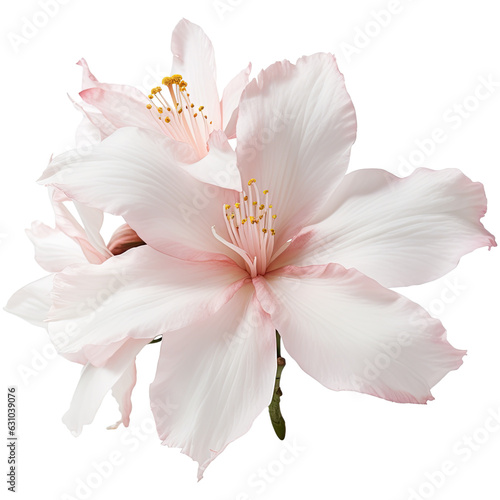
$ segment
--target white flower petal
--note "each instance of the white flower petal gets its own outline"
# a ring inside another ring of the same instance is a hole
[[[53,282],[53,275],[49,275],[27,285],[16,292],[9,300],[4,309],[8,312],[14,314],[35,325],[46,328],[47,324],[45,321],[48,315],[49,310],[52,306],[51,293]]]
[[[236,126],[238,115],[238,107],[241,96],[244,89],[248,83],[252,66],[250,62],[248,66],[231,80],[224,90],[221,102],[221,108],[223,123],[223,128],[226,135],[230,140],[236,137]]]
[[[44,269],[49,272],[59,272],[67,266],[73,264],[87,262],[81,248],[76,242],[61,231],[50,227],[38,221],[32,223],[31,229],[25,230],[35,249],[35,258],[38,264]]]
[[[193,164],[184,166],[184,169],[197,179],[203,182],[224,188],[238,191],[242,190],[240,174],[236,164],[236,154],[230,145],[226,136],[221,130],[216,130],[211,133],[208,143],[210,153],[199,161]]]
[[[182,169],[184,165],[192,163],[192,148],[186,144],[174,141],[164,136],[144,129],[122,128],[96,146],[87,155],[75,158],[71,153],[61,155],[53,159],[40,181],[58,187],[70,197],[82,203],[116,215],[121,215],[144,242],[160,251],[180,258],[193,259],[227,259],[226,254],[231,258],[236,254],[215,239],[210,228],[215,224],[218,232],[224,239],[229,240],[223,213],[223,204],[237,202],[237,193],[200,182]]]
[[[89,147],[89,145],[104,139],[116,130],[116,128],[96,107],[86,103],[83,101],[77,102],[70,96],[68,96],[76,109],[83,115],[83,119],[76,133],[77,144],[77,148],[82,151]]]
[[[89,243],[94,248],[102,255],[108,258],[112,255],[108,249],[101,235],[101,230],[104,218],[104,215],[102,211],[98,209],[86,206],[78,202],[74,202],[75,207],[80,217]]]
[[[285,267],[255,281],[259,299],[264,309],[271,314],[273,323],[281,335],[287,352],[296,360],[303,370],[330,389],[358,391],[396,402],[421,403],[433,399],[429,390],[450,371],[460,367],[465,351],[456,350],[447,342],[445,330],[439,321],[430,317],[424,309],[393,291],[387,289],[353,269],[347,270],[339,265],[330,264],[326,266]]]
[[[80,96],[84,102],[93,106],[99,110],[107,121],[117,128],[130,126],[146,128],[160,132],[162,131],[161,125],[152,116],[147,106],[150,102],[147,96],[143,95],[138,91],[137,97],[125,96],[120,92],[114,90],[99,88],[90,88],[80,92]]]
[[[102,139],[108,136],[117,128],[127,126],[144,127],[152,130],[161,131],[161,127],[151,115],[146,107],[149,102],[148,97],[135,87],[126,85],[105,83],[100,82],[91,72],[85,59],[81,59],[77,64],[82,67],[82,90],[79,95],[83,99],[84,104],[73,102],[101,132]]]
[[[279,216],[276,225],[277,249],[312,219],[317,211],[329,198],[334,189],[340,182],[347,168],[350,149],[356,137],[356,119],[354,109],[344,84],[344,79],[338,68],[334,57],[329,54],[316,54],[301,58],[295,66],[287,61],[276,63],[260,73],[258,80],[254,80],[246,87],[240,102],[237,129],[238,146],[236,151],[243,184],[252,178],[256,179],[260,189],[268,189],[274,212]]]
[[[170,333],[163,338],[157,374],[150,391],[151,403],[159,435],[165,445],[182,448],[182,452],[199,462],[199,480],[208,465],[228,444],[248,431],[253,421],[271,401],[276,370],[276,350],[274,328],[268,315],[263,312],[254,295],[254,289],[250,284],[238,291],[232,299],[214,315],[202,323],[195,324],[177,332]]]
[[[88,211],[82,210],[82,222],[86,228],[79,223],[65,204],[67,202],[74,203],[60,190],[51,186],[49,192],[55,216],[56,229],[60,230],[79,245],[87,261],[94,264],[100,264],[112,255],[106,248],[99,232],[102,222],[102,212],[89,208]],[[94,242],[95,247],[90,241]]]
[[[180,74],[188,85],[187,91],[191,94],[191,101],[197,106],[204,106],[208,121],[212,121],[214,129],[221,129],[221,113],[216,81],[216,69],[214,51],[211,41],[200,27],[183,18],[177,25],[173,31],[171,47],[173,55],[172,74]]]
[[[134,248],[99,265],[70,266],[54,277],[53,306],[49,315],[49,334],[58,351],[63,354],[83,351],[90,362],[98,366],[103,364],[116,349],[120,347],[126,338],[151,339],[168,331],[181,328],[193,322],[199,321],[214,313],[231,298],[248,274],[238,266],[224,261],[202,262],[185,261],[169,257],[146,246]]]
[[[462,256],[482,246],[496,246],[495,238],[483,227],[480,220],[486,211],[486,200],[483,187],[480,183],[473,183],[457,169],[448,169],[437,171],[418,169],[409,177],[399,178],[383,170],[372,169],[355,171],[346,176],[334,195],[334,211],[331,216],[319,224],[306,228],[273,265],[273,269],[289,264],[301,266],[338,263],[348,268],[353,267],[388,287],[406,286],[420,284],[439,278],[454,268]]]
[[[121,400],[120,408],[124,422],[128,422],[131,408],[130,395],[135,384],[135,376],[130,378],[130,370],[132,365],[135,375],[135,357],[149,341],[143,339],[139,340],[129,339],[107,362],[104,366],[98,368],[89,364],[84,367],[78,384],[71,402],[70,407],[63,417],[63,421],[70,431],[76,436],[80,434],[83,426],[92,422],[107,392],[118,385],[119,395],[127,398],[126,402]]]
[[[112,394],[118,403],[120,412],[122,417],[119,423],[122,423],[126,427],[128,427],[130,422],[130,416],[132,408],[131,397],[132,391],[136,383],[137,377],[137,370],[135,360],[129,364],[129,365],[118,380],[112,387]]]

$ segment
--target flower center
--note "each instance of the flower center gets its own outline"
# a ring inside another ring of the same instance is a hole
[[[212,123],[203,112],[204,106],[197,107],[190,101],[190,95],[187,91],[187,83],[183,80],[181,75],[175,75],[163,78],[162,85],[152,89],[149,98],[151,102],[147,106],[153,118],[159,121],[164,132],[170,137],[175,140],[190,143],[202,158],[207,154],[207,142],[210,134],[213,129]]]
[[[273,207],[269,200],[269,190],[264,190],[261,195],[256,183],[256,179],[251,179],[248,183],[248,195],[244,190],[240,194],[240,201],[232,206],[228,204],[223,205],[223,212],[231,242],[227,241],[216,233],[214,225],[212,231],[215,237],[242,257],[248,271],[252,277],[265,274],[268,265],[271,261],[273,256],[275,236],[276,232],[274,227],[277,215],[273,213]]]

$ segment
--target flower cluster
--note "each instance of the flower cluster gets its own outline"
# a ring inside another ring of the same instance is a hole
[[[173,71],[146,95],[131,87],[98,82],[83,60],[82,102],[74,102],[101,140],[84,154],[69,152],[53,158],[39,182],[48,186],[55,212],[55,229],[38,222],[27,232],[36,247],[36,260],[50,275],[18,291],[6,306],[9,311],[46,328],[60,355],[85,366],[64,422],[77,435],[91,421],[108,389],[118,401],[124,426],[129,424],[132,391],[136,381],[135,358],[147,344],[160,339],[157,371],[150,388],[151,405],[160,438],[167,445],[180,448],[199,463],[199,475],[228,444],[246,432],[254,420],[276,397],[277,354],[281,337],[287,352],[304,371],[330,389],[357,391],[400,403],[424,403],[433,398],[429,390],[450,371],[460,367],[465,352],[449,345],[443,325],[416,304],[389,288],[421,284],[438,278],[453,269],[464,254],[483,246],[496,246],[494,238],[479,222],[487,209],[483,188],[453,168],[435,171],[422,168],[403,179],[378,168],[346,172],[356,133],[356,114],[333,55],[325,53],[274,63],[249,82],[250,65],[233,79],[218,98],[213,47],[201,28],[183,19],[176,27],[172,38]],[[106,243],[100,234],[104,212],[123,217],[124,223]]]

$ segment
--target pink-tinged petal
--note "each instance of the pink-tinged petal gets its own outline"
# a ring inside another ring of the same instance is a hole
[[[403,403],[423,403],[434,398],[429,390],[449,372],[461,366],[465,351],[455,350],[446,339],[446,333],[439,320],[431,318],[423,308],[353,269],[347,270],[340,265],[330,264],[326,266],[286,267],[254,280],[259,299],[264,309],[271,315],[273,323],[281,335],[287,351],[296,360],[303,370],[327,387],[334,390],[352,390]]]
[[[92,422],[107,392],[116,386],[121,400],[119,401],[122,412],[122,419],[127,427],[131,408],[130,395],[135,384],[135,376],[130,378],[130,370],[132,365],[135,373],[135,360],[136,356],[148,341],[144,340],[129,339],[108,361],[103,367],[96,368],[89,363],[84,367],[78,384],[71,402],[70,407],[63,417],[63,421],[70,431],[76,436],[80,434],[83,426]],[[126,397],[128,401],[125,402],[121,397]]]
[[[200,321],[213,314],[232,297],[248,274],[237,265],[220,261],[206,262],[189,262],[169,257],[147,246],[141,246],[114,257],[99,265],[86,265],[70,266],[54,277],[53,306],[49,314],[49,334],[59,353],[76,353],[83,351],[92,364],[101,366],[108,356],[117,350],[126,338],[151,339],[166,332],[181,328],[193,322]],[[101,346],[112,346],[102,351]]]
[[[100,86],[100,83],[90,70],[88,64],[84,58],[81,58],[76,64],[82,67],[82,89],[84,90],[88,88]]]
[[[106,245],[100,231],[102,227],[104,219],[104,215],[102,211],[75,201],[74,204],[76,210],[82,222],[82,225],[88,241],[93,248],[97,250],[100,254],[106,258],[110,258],[111,254]]]
[[[161,128],[146,107],[150,102],[147,96],[135,87],[126,85],[112,84],[99,82],[95,76],[91,73],[85,60],[81,59],[77,64],[81,66],[83,70],[82,89],[80,96],[86,105],[90,105],[90,108],[75,103],[101,131],[103,139],[112,133],[112,129],[127,126],[136,126],[161,131]],[[97,115],[92,109],[100,111],[101,116]]]
[[[74,158],[71,152],[55,157],[41,179],[42,183],[54,185],[64,191],[69,197],[89,206],[123,217],[144,242],[160,251],[180,258],[205,260],[234,258],[235,253],[214,238],[211,228],[215,224],[219,235],[229,241],[223,213],[223,204],[237,202],[237,193],[200,182],[181,168],[192,160],[192,149],[188,145],[144,129],[124,128],[118,130],[111,136],[95,146],[87,155]]]
[[[118,403],[121,415],[121,419],[112,426],[110,427],[117,427],[122,424],[126,427],[128,427],[130,423],[130,416],[132,409],[131,395],[137,380],[137,369],[135,360],[129,364],[129,365],[118,381],[112,386],[112,394]]]
[[[180,74],[187,83],[192,102],[197,106],[204,106],[204,113],[213,124],[213,129],[222,129],[219,99],[216,82],[216,69],[214,51],[211,41],[199,26],[183,18],[173,30],[171,48],[173,55],[172,74]]]
[[[85,59],[82,58],[77,64],[82,67],[83,72],[82,75],[82,90],[86,90],[90,88],[98,88],[111,91],[116,92],[122,95],[124,99],[128,97],[134,100],[140,100],[145,98],[144,94],[141,91],[134,87],[126,85],[105,83],[100,82],[91,72]]]
[[[82,118],[75,132],[75,145],[77,150],[84,151],[91,145],[101,141],[103,139],[103,135],[98,127],[90,119],[83,110],[81,106],[74,102],[74,107],[82,114]],[[67,96],[72,100],[71,97]]]
[[[9,300],[4,309],[8,312],[18,316],[34,325],[46,328],[47,324],[45,321],[52,305],[51,294],[53,279],[53,275],[49,275],[27,285],[16,292]]]
[[[90,88],[79,93],[84,102],[90,104],[99,110],[102,114],[113,126],[117,128],[129,126],[135,126],[155,130],[161,133],[162,129],[160,123],[154,118],[146,106],[150,102],[147,96],[140,94],[141,98],[124,97],[121,93],[111,90],[105,90],[101,88]]]
[[[439,278],[454,268],[462,256],[482,246],[496,246],[495,238],[483,227],[480,221],[486,211],[486,199],[482,185],[471,181],[457,169],[448,169],[437,171],[418,169],[409,177],[399,178],[383,170],[374,169],[356,171],[346,176],[334,195],[334,212],[330,217],[318,224],[305,229],[274,264],[273,269],[289,264],[299,266],[338,263],[348,268],[353,267],[388,287],[406,286],[420,284]]]
[[[238,115],[238,106],[243,91],[249,81],[249,77],[252,67],[250,62],[247,67],[233,78],[226,87],[223,92],[221,103],[222,122],[224,131],[226,135],[230,140],[236,137],[236,126]]]
[[[89,146],[89,143],[93,143],[94,136],[97,134],[99,136],[99,140],[102,140],[110,135],[118,128],[112,124],[97,108],[84,102],[77,102],[68,96],[74,106],[83,116],[83,120],[77,131],[77,148],[83,150]]]
[[[65,331],[57,331],[51,335],[51,339],[60,355],[72,362],[79,363],[85,365],[89,363],[98,368],[103,367],[109,360],[129,339],[123,338],[116,342],[112,342],[108,344],[86,344],[79,350],[75,352],[64,352],[64,347],[72,336],[79,333],[78,327],[78,323],[67,322]]]
[[[87,262],[79,245],[61,231],[50,227],[38,221],[32,224],[31,229],[26,230],[27,235],[34,245],[35,251],[35,259],[42,268],[49,272],[59,272],[67,266],[73,264]]]
[[[276,367],[276,350],[274,328],[269,317],[261,308],[254,295],[254,288],[249,284],[244,287],[217,313],[204,322],[196,324],[163,337],[156,377],[150,388],[151,404],[159,435],[165,445],[176,447],[199,463],[199,480],[208,465],[228,444],[248,431],[253,421],[270,402],[272,397]]]
[[[243,184],[255,177],[260,189],[269,189],[269,199],[278,218],[276,225],[276,248],[298,233],[328,199],[336,186],[341,182],[347,168],[350,149],[356,137],[356,120],[354,108],[345,87],[344,79],[337,66],[334,56],[323,53],[301,58],[295,66],[287,61],[275,63],[265,70],[245,88],[240,102],[237,129],[238,145],[236,149]]]
[[[75,241],[80,247],[88,262],[95,264],[100,264],[112,255],[105,245],[99,232],[102,224],[103,216],[102,211],[89,207],[85,207],[81,204],[74,204],[82,220],[82,224],[79,223],[65,204],[67,202],[71,202],[62,191],[52,186],[49,191],[55,216],[56,228]],[[72,155],[71,151],[68,156]]]
[[[220,130],[216,130],[211,133],[208,143],[209,149],[209,154],[199,161],[193,164],[184,166],[184,169],[197,179],[203,182],[224,188],[238,191],[242,190],[240,174],[236,164],[236,155],[224,133]]]

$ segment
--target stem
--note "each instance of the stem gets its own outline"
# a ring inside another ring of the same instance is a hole
[[[269,406],[269,411],[271,422],[277,436],[280,440],[284,440],[286,433],[286,423],[281,413],[280,404],[280,399],[283,393],[280,388],[280,382],[281,374],[286,364],[285,359],[281,355],[281,338],[277,330],[276,333],[277,359],[277,367],[274,390],[272,400]]]

